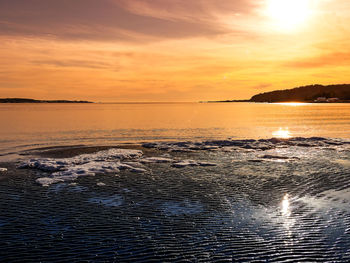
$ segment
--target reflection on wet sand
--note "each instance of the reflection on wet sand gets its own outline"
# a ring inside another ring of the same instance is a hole
[[[293,230],[294,227],[296,222],[296,218],[292,216],[291,215],[291,211],[290,198],[289,194],[285,194],[281,203],[281,211],[283,219],[283,226],[285,230],[286,237],[287,237],[284,241],[285,245],[292,246],[294,245],[293,240]]]

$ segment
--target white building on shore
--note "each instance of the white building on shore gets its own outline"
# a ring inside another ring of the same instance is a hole
[[[314,102],[319,103],[334,103],[339,102],[339,98],[329,98],[323,97],[319,97],[315,100],[314,101]]]

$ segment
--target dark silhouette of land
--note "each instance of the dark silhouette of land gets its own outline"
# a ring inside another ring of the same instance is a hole
[[[214,101],[217,102],[266,102],[270,103],[287,102],[327,102],[350,103],[350,84],[329,85],[325,85],[327,86],[315,84],[317,85],[311,85],[299,87],[291,89],[283,90],[279,90],[263,93],[258,94],[253,96],[250,100],[236,100]],[[215,102],[213,101],[207,101],[210,102]]]
[[[350,84],[342,84],[340,85],[330,85],[326,86],[320,85],[312,85],[300,87],[292,89],[284,90],[280,90],[264,93],[258,94],[252,97],[249,101],[256,102],[313,102],[320,98],[335,98],[339,99],[339,102],[350,101]]]
[[[79,101],[61,100],[39,100],[23,98],[2,98],[4,99],[0,99],[0,103],[92,103],[94,102],[86,101]]]
[[[252,102],[249,100],[225,100],[221,101],[200,101],[200,103],[218,103],[218,102],[222,103],[226,103],[239,102]]]

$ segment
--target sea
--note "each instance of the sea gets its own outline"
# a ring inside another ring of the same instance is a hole
[[[233,138],[238,139],[250,139],[271,138],[277,135],[280,129],[285,130],[291,137],[310,137],[314,136],[350,139],[350,104],[323,104],[283,103],[279,104],[249,103],[140,103],[108,104],[96,103],[94,104],[0,104],[0,153],[4,154],[37,147],[64,145],[109,145],[128,142],[136,143],[150,141],[173,141],[219,139]]]
[[[0,262],[350,262],[350,104],[258,103],[96,103],[92,104],[0,104]]]

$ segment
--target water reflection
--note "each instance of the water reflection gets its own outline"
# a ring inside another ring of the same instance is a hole
[[[291,133],[290,133],[288,128],[285,129],[281,128],[279,130],[272,133],[273,136],[279,138],[284,138],[286,139],[291,138]]]
[[[291,245],[293,244],[292,236],[293,238],[293,232],[292,230],[295,223],[295,217],[294,219],[291,215],[291,211],[289,195],[287,194],[285,194],[281,203],[281,211],[283,219],[283,225],[285,229],[288,240],[286,238],[285,243]]]
[[[290,216],[291,212],[290,214],[290,208],[289,195],[287,194],[285,194],[283,198],[282,203],[281,211],[284,216]]]
[[[298,106],[313,105],[309,103],[297,102],[287,102],[285,103],[275,103],[277,104],[287,106]]]
[[[13,152],[15,147],[22,149],[29,149],[31,145],[48,146],[84,144],[103,145],[114,145],[119,142],[131,142],[168,140],[177,141],[192,140],[225,139],[230,136],[239,139],[252,139],[271,138],[272,131],[277,131],[275,137],[286,138],[291,135],[285,128],[278,132],[278,127],[290,127],[293,136],[309,137],[316,136],[321,137],[350,138],[350,104],[332,103],[291,106],[271,104],[247,103],[177,103],[161,104],[157,103],[149,104],[99,104],[33,104],[0,105],[0,123],[7,123],[1,126],[0,133],[0,153]]]

